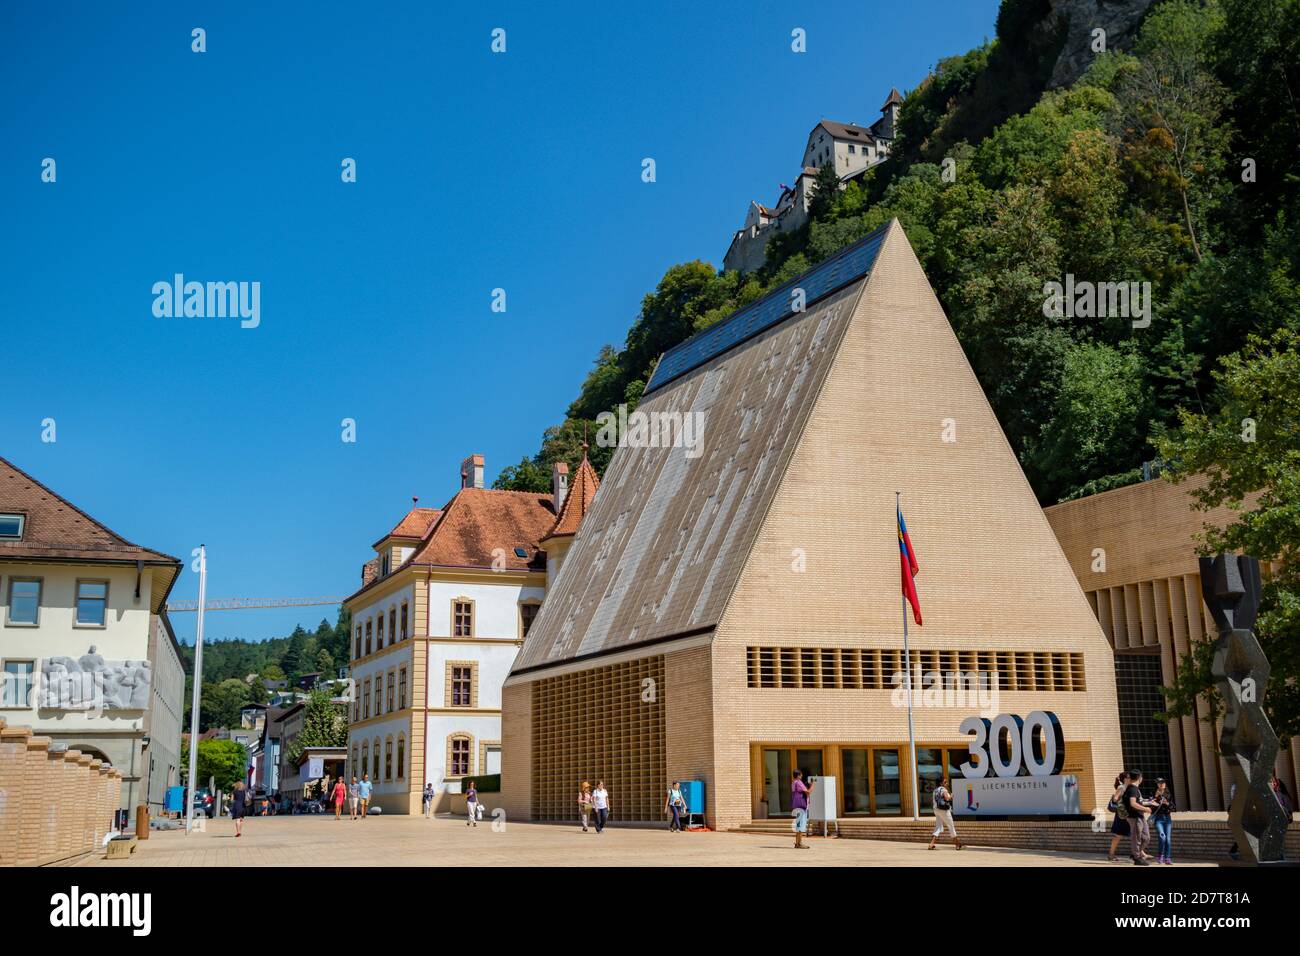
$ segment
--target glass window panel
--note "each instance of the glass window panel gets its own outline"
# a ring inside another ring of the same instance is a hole
[[[0,516],[0,538],[14,539],[21,538],[23,526],[23,517],[19,515],[12,515],[6,514]]]
[[[872,751],[875,809],[876,815],[901,815],[901,783],[899,763],[899,752],[895,749],[876,749]]]
[[[32,683],[33,662],[8,661],[4,666],[5,679],[0,691],[0,705],[7,707],[29,707],[29,695]]]
[[[944,754],[940,748],[917,747],[916,753],[919,794],[919,808],[922,815],[933,815],[932,793],[941,781],[944,774],[942,759]]]
[[[11,579],[8,618],[8,623],[25,624],[36,624],[38,619],[41,591],[41,581]]]
[[[842,785],[843,790],[844,810],[846,814],[867,814],[871,813],[868,751],[865,749],[843,749],[841,753],[844,779]]]
[[[106,606],[107,584],[103,582],[78,582],[77,591],[76,624],[104,626],[106,618]]]
[[[763,754],[764,784],[763,794],[768,802],[768,816],[788,816],[792,814],[790,786],[792,779],[791,752],[787,749],[764,749]]]

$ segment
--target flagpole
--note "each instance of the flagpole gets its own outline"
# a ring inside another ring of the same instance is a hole
[[[919,821],[919,769],[916,762],[916,750],[913,715],[912,670],[910,662],[910,653],[908,633],[907,597],[905,593],[900,595],[902,609],[904,649],[905,683],[907,691],[908,729],[910,764],[913,772],[911,785],[914,821]],[[901,491],[896,491],[896,524],[901,513]]]
[[[194,798],[196,790],[199,710],[200,706],[203,638],[206,584],[206,567],[205,546],[199,545],[199,582],[191,714],[191,723],[186,815],[186,834],[190,833],[193,826]]]

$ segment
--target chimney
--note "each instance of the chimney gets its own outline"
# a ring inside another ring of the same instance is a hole
[[[461,488],[484,488],[484,457],[480,454],[473,454],[462,461],[460,473],[461,477]]]
[[[562,461],[553,462],[552,471],[552,487],[554,508],[557,515],[561,512],[568,493],[568,464]]]

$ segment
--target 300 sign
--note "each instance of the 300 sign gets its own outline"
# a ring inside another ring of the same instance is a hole
[[[967,744],[972,760],[959,766],[963,776],[969,780],[987,777],[991,768],[997,777],[1017,777],[1023,769],[1031,776],[1049,776],[1059,774],[1063,766],[1065,749],[1063,732],[1057,716],[1050,711],[1033,711],[1025,718],[1012,714],[1002,714],[991,720],[974,716],[966,718],[959,727],[960,731],[974,736]]]

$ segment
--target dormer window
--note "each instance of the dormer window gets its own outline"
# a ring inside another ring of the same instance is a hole
[[[18,514],[0,514],[0,540],[21,540],[25,524],[25,516]]]
[[[390,552],[385,552],[381,558],[381,576],[387,576],[390,571]]]

